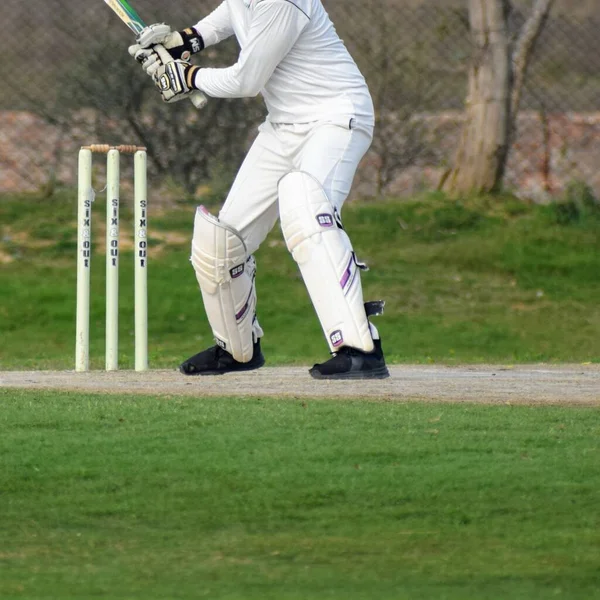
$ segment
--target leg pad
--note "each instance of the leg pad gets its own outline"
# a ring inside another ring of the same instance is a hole
[[[367,352],[374,351],[373,335],[364,305],[360,277],[361,264],[357,260],[348,236],[341,226],[341,220],[336,209],[329,200],[321,184],[309,174],[297,170],[285,176],[279,183],[280,213],[281,225],[288,249],[298,264],[305,283],[332,352],[343,346],[349,346]]]
[[[196,213],[193,238],[191,259],[202,294],[207,315],[217,343],[239,362],[247,362],[252,359],[254,342],[264,334],[256,319],[256,293],[254,284],[256,264],[253,256],[248,256],[244,241],[236,230],[221,222],[200,205]]]

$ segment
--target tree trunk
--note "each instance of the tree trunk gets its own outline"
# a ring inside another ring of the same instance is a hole
[[[514,75],[513,88],[511,92],[511,113],[515,118],[520,107],[521,96],[527,70],[532,52],[538,38],[546,22],[554,0],[538,0],[534,6],[531,14],[524,26],[522,32],[518,41],[512,58]]]
[[[494,191],[502,179],[507,155],[510,124],[511,80],[511,68],[510,45],[507,23],[509,0],[469,0],[470,25],[475,54],[469,72],[469,85],[466,103],[466,120],[453,169],[448,172],[442,184],[444,189],[452,194]]]
[[[510,9],[510,0],[469,0],[470,27],[475,49],[475,56],[469,71],[469,89],[466,104],[466,121],[453,168],[445,174],[440,186],[451,194],[464,194],[494,191],[501,186],[511,141],[516,125],[516,117],[520,106],[522,90],[531,56],[538,38],[546,22],[554,0],[535,0],[530,17],[526,22],[517,40],[511,57],[511,42],[509,38],[507,20]]]

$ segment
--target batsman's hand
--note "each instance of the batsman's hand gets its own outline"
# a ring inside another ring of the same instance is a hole
[[[190,64],[189,62],[181,60],[176,60],[165,64],[161,64],[157,69],[154,76],[154,81],[161,93],[162,97],[165,102],[177,102],[197,90],[194,83],[199,67]]]
[[[190,57],[204,49],[204,40],[196,30],[192,28],[188,28],[182,31],[172,31],[169,25],[162,23],[157,23],[144,28],[138,36],[135,45],[130,48],[130,53],[134,56],[141,50],[152,49],[155,45],[160,44],[168,50],[173,59],[189,61]]]
[[[129,47],[129,53],[141,64],[143,69],[150,77],[154,77],[158,68],[162,65],[162,61],[156,51],[152,48],[143,48],[137,44]]]

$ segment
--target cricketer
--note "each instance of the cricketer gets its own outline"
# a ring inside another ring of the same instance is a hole
[[[372,379],[389,377],[378,331],[368,318],[383,312],[383,302],[363,302],[360,271],[364,270],[342,225],[341,210],[351,188],[357,167],[371,144],[375,120],[373,103],[365,80],[337,32],[320,0],[224,0],[213,12],[189,28],[179,32],[162,23],[145,27],[129,50],[155,82],[165,102],[176,102],[199,90],[210,98],[241,98],[262,95],[268,114],[241,166],[217,218],[200,205],[196,211],[190,256],[216,343],[182,363],[179,370],[186,375],[204,375],[256,369],[265,364],[260,342],[263,332],[257,317],[256,262],[253,255],[279,219],[287,247],[298,265],[331,352],[331,359],[313,366],[309,372],[316,379]],[[204,68],[191,63],[189,57],[232,36],[236,37],[240,50],[237,62],[226,68]],[[160,43],[174,60],[165,62],[153,48]]]

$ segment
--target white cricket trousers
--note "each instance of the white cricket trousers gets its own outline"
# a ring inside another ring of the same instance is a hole
[[[328,122],[318,122],[306,124],[273,124],[267,121],[260,126],[258,135],[242,164],[219,215],[221,221],[237,230],[245,241],[249,254],[255,252],[274,226],[278,218],[278,183],[289,171],[298,170],[310,174],[320,182],[333,206],[341,213],[341,208],[349,193],[359,163],[371,144],[373,129],[353,128],[350,121],[345,124],[336,124]]]

